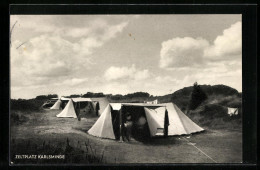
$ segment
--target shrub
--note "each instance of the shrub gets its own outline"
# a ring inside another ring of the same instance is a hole
[[[13,112],[13,110],[26,111],[40,111],[41,109],[42,104],[43,106],[44,100],[29,99],[29,100],[20,99],[16,100],[15,99],[11,99],[10,104],[10,108]]]

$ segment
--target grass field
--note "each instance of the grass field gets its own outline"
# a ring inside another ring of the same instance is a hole
[[[29,114],[20,112],[22,122],[18,124],[11,123],[11,161],[13,164],[26,163],[50,163],[61,164],[66,163],[75,164],[81,164],[118,163],[238,163],[242,162],[242,132],[241,128],[229,129],[210,129],[207,127],[202,127],[207,131],[200,133],[194,134],[187,136],[175,136],[166,138],[154,138],[144,142],[133,140],[129,142],[121,142],[114,140],[97,138],[87,134],[88,129],[94,124],[97,118],[84,118],[80,120],[72,118],[57,118],[56,115],[61,111],[55,110],[47,110],[34,112]],[[19,160],[14,158],[18,154],[66,154],[66,160]]]

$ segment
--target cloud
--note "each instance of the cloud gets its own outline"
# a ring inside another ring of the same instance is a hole
[[[210,46],[204,50],[204,56],[212,60],[230,60],[234,58],[234,57],[238,57],[242,52],[242,29],[241,22],[238,22],[234,24],[229,28],[224,30],[222,35],[218,36],[215,40],[213,45]]]
[[[77,67],[81,67],[84,68],[83,65],[88,63],[88,59],[86,57],[83,61],[82,59],[86,53],[84,49],[83,51],[78,51],[75,47],[79,46],[81,50],[83,45],[84,44],[72,43],[58,36],[41,35],[41,36],[33,38],[19,48],[17,49],[15,45],[19,43],[16,41],[11,49],[11,58],[12,58],[11,62],[12,71],[16,72],[20,71],[16,69],[18,69],[26,75],[35,76],[51,77],[56,76],[62,76],[70,74],[73,74]],[[89,48],[86,50],[90,50]],[[86,52],[89,53],[89,51]]]
[[[47,33],[60,36],[62,37],[79,38],[96,37],[100,41],[105,41],[115,37],[119,33],[127,26],[129,21],[118,21],[118,23],[109,23],[108,21],[101,18],[93,17],[87,16],[60,16],[40,15],[36,17],[32,15],[24,15],[20,16],[16,15],[11,15],[10,22],[11,27],[17,20],[17,23],[15,27],[14,32],[20,31],[21,29],[28,30],[31,32],[46,34]]]
[[[147,69],[141,70],[136,69],[135,65],[134,64],[130,67],[116,67],[112,66],[106,70],[104,76],[106,80],[110,81],[110,80],[127,79],[142,80],[148,78],[150,75],[148,70]]]
[[[42,19],[37,20],[32,16],[11,16],[11,24],[18,20],[15,31],[18,32],[22,29],[33,32],[38,32],[38,34],[24,42],[15,38],[15,34],[12,35],[11,60],[11,80],[12,86],[19,87],[32,86],[42,84],[49,85],[53,82],[55,85],[55,80],[61,82],[68,83],[67,80],[70,80],[73,85],[79,85],[81,79],[85,79],[88,75],[88,70],[95,64],[93,61],[93,52],[115,37],[128,25],[128,22],[122,22],[111,24],[102,19],[97,19],[91,20],[85,23],[86,27],[71,27],[67,25],[62,28],[58,23],[57,25],[53,24],[55,20],[53,16],[38,16]],[[70,79],[74,76],[80,79]],[[140,78],[143,75],[139,75]]]
[[[203,49],[207,47],[209,44],[207,40],[200,38],[195,39],[190,37],[179,38],[178,36],[178,38],[174,38],[170,40],[162,42],[162,47],[160,53],[160,57],[159,66],[162,68],[176,68],[192,66],[200,64],[203,62]]]
[[[169,83],[170,82],[179,83],[179,80],[176,79],[171,76],[157,76],[156,78],[155,76],[155,81],[161,83],[165,82]]]
[[[212,45],[206,39],[200,38],[195,39],[191,37],[187,37],[181,38],[178,37],[173,39],[162,42],[162,47],[160,52],[160,56],[159,67],[166,69],[181,69],[189,67],[206,66],[217,60],[221,60],[222,61],[227,60],[231,61],[232,60],[241,60],[242,46],[241,22],[238,22],[230,26],[230,28],[224,30],[222,35],[217,36]]]
[[[87,82],[88,80],[88,78],[69,78],[61,82],[57,82],[56,84],[53,85],[60,86],[76,86]]]
[[[222,34],[216,37],[212,44],[208,40],[201,38],[197,38],[195,39],[191,37],[178,38],[174,38],[163,42],[162,45],[160,56],[159,66],[164,69],[170,70],[174,70],[176,74],[179,72],[182,72],[183,77],[176,75],[177,78],[174,87],[178,87],[180,88],[193,85],[191,83],[197,82],[200,84],[224,84],[235,88],[239,91],[242,91],[242,43],[241,22],[237,22],[228,28],[224,30]],[[160,77],[160,76],[155,79],[158,81],[164,82],[165,81],[170,82],[171,77]]]

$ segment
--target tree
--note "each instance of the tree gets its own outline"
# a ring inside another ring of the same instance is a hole
[[[53,98],[58,98],[58,95],[56,94],[49,94],[47,95],[42,95],[36,96],[36,98],[34,99],[41,100],[45,100]]]
[[[196,81],[193,86],[193,90],[191,94],[189,106],[189,110],[193,110],[197,108],[201,103],[207,99],[207,95],[206,94],[200,87],[197,83]]]
[[[105,97],[105,96],[102,92],[96,93],[90,92],[88,92],[81,97]]]

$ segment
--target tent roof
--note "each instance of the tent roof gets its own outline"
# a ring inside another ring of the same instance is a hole
[[[81,102],[92,101],[90,98],[70,98],[75,102]]]
[[[122,106],[133,106],[148,107],[166,107],[166,105],[164,104],[154,104],[140,103],[110,103],[110,104],[114,111],[115,110],[120,110]]]
[[[71,99],[69,98],[61,97],[60,100],[65,100],[69,101]]]
[[[120,110],[122,105],[121,103],[110,103],[110,105],[113,109],[114,110]]]
[[[155,104],[141,103],[122,103],[123,106],[135,106],[150,107],[154,107],[152,106],[157,107],[166,107],[166,105],[164,104]]]
[[[108,104],[107,98],[106,97],[92,98],[78,97],[80,98],[69,98],[61,97],[60,100],[70,100],[71,99],[75,102],[90,101],[99,101],[97,102],[102,101],[107,101]]]

